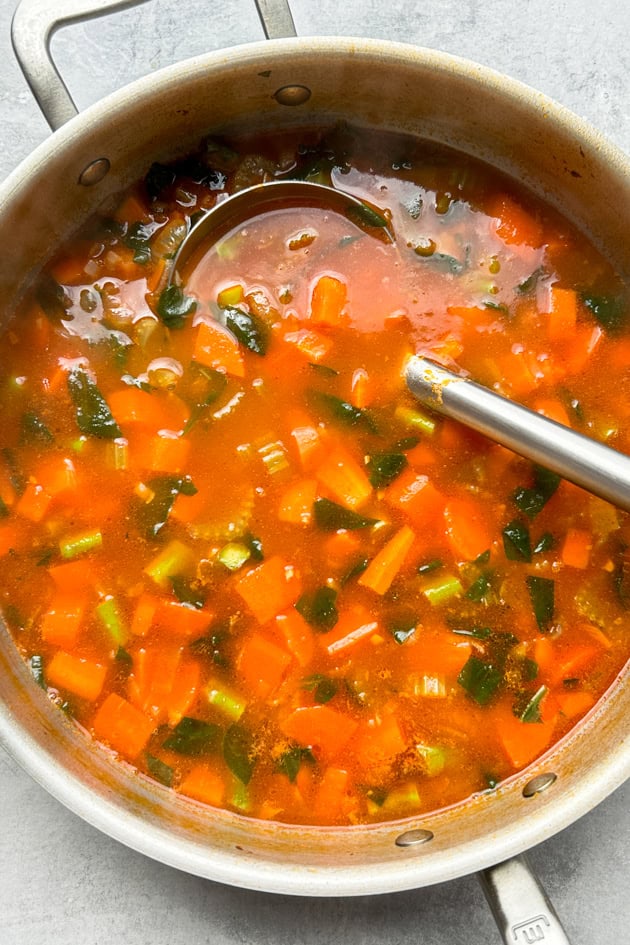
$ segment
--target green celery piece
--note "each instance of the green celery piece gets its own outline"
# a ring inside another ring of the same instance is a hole
[[[354,530],[370,527],[379,520],[362,516],[355,512],[342,506],[335,502],[326,498],[319,498],[314,501],[313,510],[314,520],[317,526],[325,531]]]
[[[70,372],[68,376],[68,386],[71,398],[75,407],[77,424],[81,432],[85,434],[107,439],[114,439],[121,436],[121,430],[116,422],[106,401],[95,383],[82,369],[77,369]]]
[[[548,631],[553,620],[555,607],[555,583],[552,579],[536,576],[528,576],[526,582],[535,616],[539,629],[543,632]]]
[[[244,346],[257,355],[264,356],[268,349],[270,341],[270,333],[268,327],[262,319],[237,307],[229,306],[222,309],[223,315],[222,319],[226,327],[238,340]]]
[[[540,714],[540,704],[549,691],[547,687],[543,685],[533,694],[527,692],[523,692],[513,707],[514,714],[524,723],[538,723],[542,722]]]
[[[442,773],[445,767],[447,760],[447,753],[445,749],[439,746],[416,744],[415,747],[416,751],[422,760],[425,766],[427,776],[434,777]]]
[[[458,682],[479,705],[486,705],[493,697],[499,688],[503,680],[503,673],[494,663],[485,661],[476,656],[471,656],[462,669],[458,677]]]
[[[162,290],[157,305],[157,313],[166,328],[175,329],[183,327],[187,317],[196,311],[197,304],[195,300],[185,295],[179,286],[169,285]]]
[[[447,574],[422,587],[422,592],[429,603],[433,606],[440,606],[455,597],[459,597],[463,592],[463,588],[459,580],[455,575]]]
[[[123,647],[127,641],[128,635],[114,597],[109,596],[102,600],[96,608],[96,612],[100,620],[113,643],[119,647]]]
[[[229,803],[238,810],[243,813],[247,813],[251,811],[252,805],[251,797],[246,785],[238,779],[234,784],[231,797]]]
[[[59,544],[60,553],[64,559],[72,559],[101,547],[103,540],[100,529],[92,529],[92,530],[73,535],[60,539]]]
[[[247,707],[247,702],[233,693],[225,687],[213,681],[211,681],[206,688],[206,693],[209,703],[215,707],[234,722],[238,721]]]
[[[146,758],[147,768],[152,777],[159,782],[168,787],[172,786],[174,774],[173,768],[154,756],[147,754]]]
[[[222,730],[220,726],[190,717],[183,717],[163,744],[163,748],[188,756],[199,756],[209,754],[219,750],[221,742]]]
[[[247,729],[240,725],[234,723],[225,733],[223,744],[223,757],[229,769],[244,785],[248,784],[252,776],[256,761],[253,749],[253,741]]]
[[[324,585],[313,592],[302,595],[296,603],[295,608],[310,625],[320,632],[326,632],[332,629],[338,621],[339,615],[336,606],[337,593],[334,589]]]
[[[402,406],[398,406],[395,411],[395,419],[404,426],[430,436],[434,434],[436,427],[436,421],[430,416],[417,408],[411,408]]]
[[[367,466],[370,482],[373,487],[378,489],[383,488],[393,482],[407,466],[407,457],[402,453],[393,452],[389,453],[376,453],[371,456]]]
[[[196,561],[196,556],[190,548],[178,540],[173,540],[161,550],[159,554],[145,567],[144,572],[160,587],[167,588],[173,576],[178,576],[192,569]]]
[[[251,553],[248,547],[243,542],[228,542],[219,552],[216,559],[226,568],[231,571],[237,571],[249,560]]]
[[[513,520],[504,527],[503,532],[503,541],[506,557],[510,560],[519,560],[527,562],[531,562],[531,543],[529,529],[525,524],[517,520]]]

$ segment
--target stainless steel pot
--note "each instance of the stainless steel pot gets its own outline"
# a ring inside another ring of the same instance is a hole
[[[415,134],[468,152],[519,178],[565,214],[602,247],[626,276],[630,276],[627,223],[630,213],[630,162],[587,126],[539,94],[477,65],[426,50],[368,40],[288,38],[293,24],[283,0],[258,2],[270,40],[191,60],[139,81],[76,117],[74,107],[45,53],[52,29],[63,22],[130,5],[129,0],[57,0],[22,0],[14,22],[14,44],[36,95],[55,132],[0,188],[0,290],[3,299],[18,299],[44,261],[105,199],[144,174],[151,160],[164,160],[193,149],[202,135],[250,125],[279,129],[347,118],[356,123]],[[302,895],[355,895],[415,888],[479,870],[507,942],[567,942],[552,912],[518,854],[579,818],[621,783],[630,772],[630,739],[625,722],[630,704],[627,671],[577,729],[536,763],[495,792],[422,819],[360,828],[300,828],[262,823],[200,806],[145,779],[93,743],[49,703],[33,684],[5,629],[0,635],[0,739],[28,772],[62,802],[103,831],[145,854],[194,874],[248,888]]]

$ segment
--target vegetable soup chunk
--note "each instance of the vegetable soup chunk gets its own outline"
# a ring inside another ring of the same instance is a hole
[[[404,384],[404,365],[415,352],[452,365],[495,390],[624,452],[630,452],[630,294],[604,259],[572,226],[496,170],[424,142],[337,127],[265,137],[207,141],[191,159],[157,166],[92,221],[51,260],[0,336],[3,423],[0,432],[0,554],[3,615],[36,683],[97,742],[181,798],[262,819],[304,824],[358,824],[416,816],[495,788],[561,740],[611,686],[630,655],[630,523],[625,513],[415,403]],[[364,200],[364,212],[279,204],[232,230],[191,258],[179,284],[169,284],[175,253],[191,224],[215,203],[251,182],[252,173],[271,179],[295,178],[322,181]]]

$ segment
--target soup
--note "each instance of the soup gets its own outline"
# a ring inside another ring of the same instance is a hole
[[[321,824],[366,823],[422,814],[492,789],[526,766],[568,732],[608,689],[629,656],[630,534],[625,514],[512,453],[418,406],[404,386],[404,363],[415,352],[445,363],[545,415],[628,452],[630,338],[627,293],[605,260],[562,219],[487,166],[415,141],[338,128],[296,136],[205,142],[198,154],[169,166],[153,165],[146,178],[85,228],[50,264],[0,339],[4,417],[0,440],[0,543],[3,614],[17,646],[52,701],[110,750],[168,788],[204,803],[264,819]],[[193,220],[227,194],[275,177],[323,182],[361,197],[363,208],[345,215],[325,206],[278,206],[228,232],[189,263],[182,287],[168,282],[176,251]]]

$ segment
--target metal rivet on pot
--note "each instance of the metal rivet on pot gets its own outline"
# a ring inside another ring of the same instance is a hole
[[[527,798],[531,797],[545,790],[553,784],[557,779],[557,775],[553,773],[549,772],[537,776],[527,782],[522,791],[523,796]]]
[[[86,166],[79,176],[78,181],[82,186],[91,186],[100,182],[110,170],[110,161],[106,158],[99,158]]]
[[[405,832],[398,836],[395,841],[396,845],[400,847],[408,847],[423,844],[433,839],[434,835],[430,830],[422,829],[413,829]]]
[[[295,106],[303,104],[311,97],[311,91],[308,87],[301,85],[288,85],[278,89],[274,94],[274,97],[279,104],[290,106]]]

